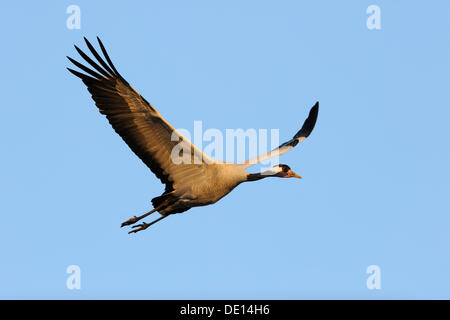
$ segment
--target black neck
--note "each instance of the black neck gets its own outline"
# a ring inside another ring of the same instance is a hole
[[[255,181],[265,178],[270,176],[268,175],[263,175],[259,173],[249,173],[247,176],[247,181]]]

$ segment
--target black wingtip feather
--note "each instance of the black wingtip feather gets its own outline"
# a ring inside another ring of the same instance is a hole
[[[74,46],[76,50],[83,59],[92,67],[105,77],[108,78],[111,76],[95,62],[80,49],[75,45]]]
[[[116,76],[120,77],[123,81],[124,80],[116,69],[109,56],[102,42],[98,36],[97,35],[97,39],[100,46],[102,52],[105,58],[112,69],[115,72]]]
[[[91,43],[90,43],[86,37],[84,37],[85,42],[91,52],[102,66],[111,76],[115,76],[115,73],[111,69],[105,62],[95,49]]]
[[[104,78],[99,74],[83,65],[77,61],[69,57],[67,57],[69,60],[71,62],[76,66],[85,72],[89,74],[95,78],[100,79]]]
[[[83,80],[88,80],[90,79],[95,80],[95,79],[88,76],[89,75],[84,74],[72,69],[67,67],[66,69],[73,74]]]
[[[319,102],[317,101],[311,109],[308,116],[299,132],[296,134],[294,138],[304,137],[306,138],[310,135],[314,128],[317,120],[319,108]]]

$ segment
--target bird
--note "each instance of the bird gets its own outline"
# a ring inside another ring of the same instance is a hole
[[[268,177],[289,178],[302,178],[287,165],[278,164],[262,172],[249,173],[246,169],[266,159],[283,154],[308,137],[314,129],[318,115],[319,101],[314,104],[300,130],[289,140],[267,153],[240,163],[225,162],[210,158],[172,127],[162,116],[159,111],[135,90],[119,73],[112,62],[101,40],[97,37],[98,44],[104,57],[103,59],[91,43],[84,37],[87,47],[97,62],[92,59],[75,45],[75,49],[85,61],[83,64],[68,56],[69,61],[83,72],[67,68],[72,74],[81,79],[86,86],[101,114],[105,115],[114,130],[153,173],[165,186],[164,192],[151,200],[153,209],[139,217],[134,216],[122,223],[120,227],[131,226],[129,233],[136,233],[146,229],[157,222],[175,214],[184,212],[194,207],[212,205],[228,194],[241,183],[260,180]],[[179,154],[191,160],[178,163],[172,159],[172,152],[180,142],[184,145]],[[149,223],[136,223],[157,211],[161,216]],[[172,139],[173,135],[177,136],[179,141]]]

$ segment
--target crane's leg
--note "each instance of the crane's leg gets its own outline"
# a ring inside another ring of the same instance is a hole
[[[144,222],[141,224],[132,226],[132,228],[137,228],[128,232],[129,234],[138,232],[146,229],[150,226],[163,219],[169,216],[169,214],[165,215],[163,215],[159,218],[155,220],[150,223],[146,223]]]
[[[145,214],[138,217],[135,216],[122,223],[121,226],[122,227],[133,224],[142,219],[153,213],[158,209],[160,208],[154,208],[154,209]]]

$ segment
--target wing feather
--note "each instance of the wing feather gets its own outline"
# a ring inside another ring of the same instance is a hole
[[[268,153],[249,160],[244,163],[249,167],[266,159],[284,154],[289,150],[296,146],[297,144],[305,139],[310,135],[314,128],[317,119],[319,108],[319,102],[316,102],[314,106],[311,109],[307,118],[304,122],[300,130],[296,133],[292,139],[282,144]]]
[[[95,71],[68,56],[71,62],[87,74],[68,68],[70,72],[81,79],[86,86],[100,112],[105,115],[112,127],[122,138],[132,150],[166,186],[166,192],[174,191],[178,182],[184,181],[186,176],[193,177],[202,175],[206,168],[205,164],[214,161],[204,154],[189,141],[182,136],[160,115],[158,111],[139,94],[118,72],[108,55],[105,48],[99,38],[97,38],[102,52],[106,60],[106,63],[86,38],[85,39],[87,46],[99,64],[95,62],[85,54],[82,50],[75,46],[78,53]],[[190,148],[190,163],[175,164],[171,158],[172,149],[183,140]],[[178,135],[180,141],[172,141],[172,136],[174,132]]]

